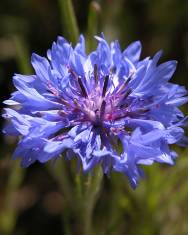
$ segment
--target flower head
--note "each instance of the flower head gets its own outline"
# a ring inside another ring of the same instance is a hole
[[[11,120],[5,129],[5,133],[22,137],[12,158],[22,157],[22,166],[26,167],[38,160],[44,162],[59,157],[61,153],[65,152],[68,159],[75,155],[82,163],[83,171],[91,171],[96,165],[101,164],[105,175],[113,170],[127,175],[132,187],[136,187],[138,179],[142,174],[139,164],[151,165],[154,161],[164,163],[173,164],[176,153],[170,150],[169,145],[176,143],[183,146],[187,140],[181,127],[187,125],[187,119],[178,107],[188,101],[186,88],[169,82],[176,68],[176,61],[170,61],[157,65],[162,52],[156,53],[153,58],[148,57],[140,61],[141,45],[139,41],[134,42],[122,52],[118,41],[113,42],[109,45],[103,37],[96,37],[98,44],[97,50],[86,56],[84,36],[80,36],[79,42],[74,49],[63,37],[58,37],[57,41],[47,53],[48,60],[33,53],[31,61],[36,75],[25,76],[17,74],[12,78],[17,91],[13,92],[11,98],[3,103],[13,107],[5,109],[4,117]]]

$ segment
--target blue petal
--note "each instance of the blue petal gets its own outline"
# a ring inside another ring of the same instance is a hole
[[[6,118],[11,119],[13,127],[14,128],[18,131],[17,132],[23,135],[27,135],[29,131],[30,125],[30,123],[27,116],[26,115],[24,116],[20,115],[19,113],[12,109],[7,108],[5,109],[6,113],[3,116]],[[8,134],[10,133],[11,135],[11,132],[9,132],[9,129],[5,129],[6,133]]]
[[[140,41],[136,41],[132,43],[125,49],[124,53],[123,51],[123,56],[125,56],[134,63],[137,63],[140,57],[141,53],[141,45]]]
[[[79,44],[78,42],[75,48],[75,51],[85,57],[86,56],[85,51],[85,39],[83,35],[80,35],[79,42]]]
[[[184,130],[182,128],[178,127],[174,127],[176,126],[168,128],[168,130],[166,132],[166,137],[167,141],[169,144],[173,144],[181,140],[184,134]]]
[[[41,79],[43,82],[47,82],[45,81],[49,80],[48,74],[48,70],[50,65],[47,59],[38,55],[34,53],[33,53],[31,58],[31,62],[33,66],[33,67],[35,70],[36,74],[40,80]]]
[[[31,86],[28,86],[24,81],[19,79],[19,76],[14,76],[14,84],[15,86],[19,91],[16,102],[23,103],[21,104],[32,108],[36,111],[39,107],[41,111],[42,110],[53,108],[60,108],[62,105],[56,102],[51,101],[43,97],[36,89]]]
[[[65,149],[69,149],[72,148],[73,142],[70,138],[66,138],[61,141],[47,141],[47,142],[44,147],[44,154],[41,154],[38,158],[39,161],[41,162],[45,162],[53,158],[54,157],[56,157],[62,153]]]

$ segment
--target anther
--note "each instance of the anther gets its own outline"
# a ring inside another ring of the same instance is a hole
[[[64,116],[68,114],[64,111],[62,110],[58,111],[58,113],[59,115],[64,117]]]
[[[123,98],[124,99],[126,99],[132,92],[132,90],[130,89],[128,89],[125,94]]]
[[[64,105],[69,106],[70,106],[69,102],[63,98],[61,96],[60,98],[61,101]]]
[[[112,74],[116,73],[117,68],[115,67],[117,66],[112,66],[110,69],[110,73]]]
[[[130,89],[128,89],[123,97],[123,99],[121,99],[120,106],[121,109],[125,104],[122,104],[125,99],[132,93],[132,90]]]
[[[96,84],[98,84],[98,69],[97,64],[94,64],[94,76]]]
[[[103,86],[102,97],[104,97],[106,93],[107,88],[109,79],[109,75],[107,75],[106,77],[105,75],[104,85]]]
[[[85,88],[82,82],[82,80],[80,76],[78,76],[78,81],[80,88],[82,92],[82,95],[85,97],[87,97],[87,93]]]
[[[133,72],[127,79],[120,87],[118,91],[119,92],[121,92],[129,83],[132,78]]]
[[[73,101],[77,108],[81,107],[80,106],[77,99],[75,98],[74,97]]]
[[[101,105],[100,112],[100,118],[102,118],[103,117],[105,112],[106,102],[107,101],[103,100]]]
[[[71,67],[67,66],[68,70],[69,73],[75,78],[79,77],[78,76],[75,72]]]
[[[145,113],[150,111],[150,109],[148,108],[139,108],[141,109],[136,110],[142,113]]]

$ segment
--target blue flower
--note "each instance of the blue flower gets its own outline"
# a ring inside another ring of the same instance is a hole
[[[135,188],[139,179],[143,175],[139,165],[149,165],[155,162],[173,164],[177,154],[168,147],[172,144],[178,144],[184,146],[188,143],[182,127],[187,125],[187,119],[180,110],[179,107],[188,101],[187,92],[185,88],[169,82],[176,68],[177,61],[169,61],[158,65],[162,52],[156,53],[153,58],[148,57],[140,61],[141,43],[137,41],[131,44],[122,53],[118,41],[113,42],[109,45],[103,37],[96,37],[98,44],[97,50],[86,56],[84,36],[80,36],[80,40],[74,49],[64,38],[59,37],[47,54],[48,59],[34,54],[32,55],[31,62],[36,74],[28,76],[16,74],[12,79],[17,90],[13,92],[11,98],[3,102],[11,107],[5,109],[4,117],[9,120],[4,132],[10,135],[21,136],[20,140],[13,156],[14,160],[21,156],[21,163],[24,168],[37,161],[42,162],[57,158],[64,152],[68,160],[75,156],[82,164],[84,173],[90,171],[98,164],[102,166],[104,174],[108,174],[112,171],[121,172],[127,176],[132,187]]]

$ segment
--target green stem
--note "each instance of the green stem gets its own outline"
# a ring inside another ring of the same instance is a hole
[[[30,60],[29,51],[25,41],[23,37],[18,35],[14,35],[13,37],[13,41],[16,51],[16,59],[18,66],[20,72],[24,74],[32,74],[32,69],[30,64]]]
[[[86,235],[92,235],[93,231],[92,226],[92,222],[93,210],[97,200],[101,186],[103,175],[101,168],[97,167],[99,168],[96,168],[93,175],[89,175],[86,184],[85,194],[83,200],[83,206],[82,210],[84,223],[85,224],[83,234]]]
[[[5,195],[4,208],[0,214],[0,233],[3,234],[8,235],[12,234],[13,231],[16,223],[17,216],[17,212],[16,208],[12,207],[12,204],[13,196],[16,191],[19,187],[23,179],[25,172],[20,166],[20,163],[17,161],[13,162],[11,161],[10,173],[5,191]],[[14,35],[12,38],[13,43],[15,47],[16,53],[16,60],[20,72],[26,74],[31,74],[32,70],[29,61],[29,52],[27,47],[25,41],[22,36]]]
[[[72,205],[73,197],[73,190],[71,186],[71,183],[69,179],[68,173],[66,167],[66,163],[64,159],[59,159],[54,165],[47,164],[48,169],[51,174],[57,181],[59,185],[60,189],[64,196],[66,201],[71,205]],[[63,158],[63,156],[61,157]]]
[[[11,206],[12,205],[13,195],[20,185],[23,179],[24,173],[23,169],[20,166],[19,162],[14,162],[10,170],[10,173],[6,189],[5,194],[4,209],[0,214],[0,233],[7,235],[13,234],[12,233],[13,231],[15,226],[17,217],[17,213],[16,209]]]
[[[81,175],[82,173],[77,174],[74,182],[70,181],[70,175],[68,171],[69,169],[65,165],[65,159],[60,160],[53,166],[48,165],[48,169],[57,181],[63,194],[65,198],[65,207],[63,211],[63,221],[65,229],[67,234],[71,234],[72,226],[70,223],[70,217],[75,218],[78,225],[78,231],[83,235],[92,235],[92,220],[93,210],[98,197],[101,186],[102,178],[103,174],[101,168],[95,168],[93,175],[89,174],[86,176]]]
[[[59,159],[54,165],[48,164],[46,164],[47,168],[49,172],[52,176],[57,181],[60,191],[64,197],[65,203],[64,202],[64,207],[62,215],[63,226],[64,230],[63,233],[64,235],[64,231],[67,235],[72,235],[71,226],[70,221],[71,213],[76,214],[77,208],[74,207],[75,203],[74,202],[74,192],[72,183],[70,180],[66,163],[65,158],[64,160],[62,155],[62,159]]]
[[[88,18],[87,33],[86,31],[87,39],[87,51],[90,52],[95,48],[96,44],[95,39],[94,41],[94,36],[98,33],[98,29],[99,15],[101,11],[100,5],[96,1],[92,1],[90,4]]]
[[[74,12],[73,5],[71,0],[59,0],[59,5],[61,13],[61,19],[63,28],[63,32],[68,39],[73,43],[75,44],[77,41],[79,36],[79,32],[76,19]]]

